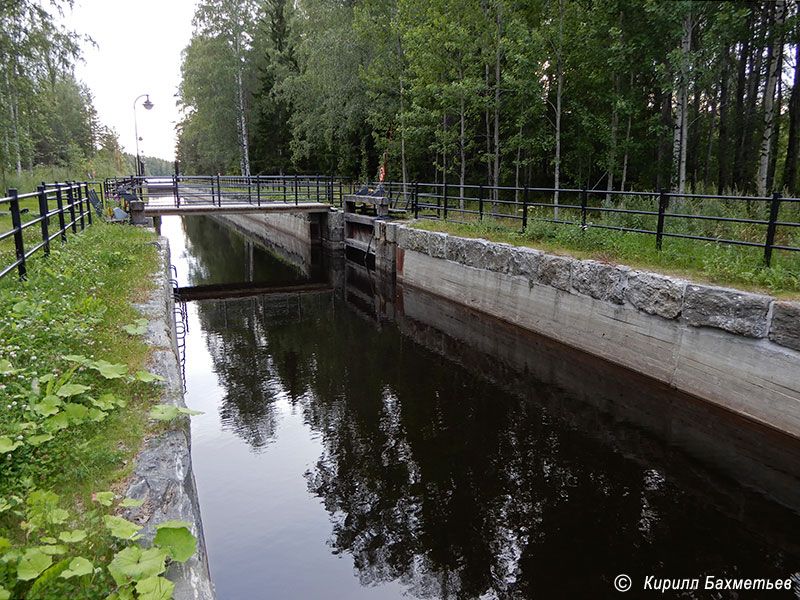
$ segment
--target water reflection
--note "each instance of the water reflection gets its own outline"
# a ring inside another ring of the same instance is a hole
[[[677,397],[668,390],[412,290],[391,290],[354,272],[342,300],[334,294],[297,295],[197,303],[196,310],[223,397],[216,402],[223,428],[239,437],[254,452],[267,456],[281,437],[285,406],[303,418],[316,459],[307,464],[304,480],[309,493],[320,500],[329,519],[317,527],[334,554],[352,559],[363,597],[396,598],[398,582],[409,596],[424,598],[613,598],[613,577],[626,572],[640,585],[645,575],[785,578],[800,569],[798,447],[771,439],[764,432],[725,420],[709,408]],[[314,521],[312,511],[297,517],[297,505],[278,509],[247,524],[248,534],[264,529],[249,542],[237,537],[232,545],[242,547],[241,555],[227,557],[230,563],[249,562],[246,574],[225,583],[228,598],[248,597],[245,591],[275,586],[286,597],[305,597],[286,576],[299,568],[311,580],[323,571],[317,562],[296,567],[278,551],[264,552],[264,562],[254,562],[279,523]],[[205,503],[201,467],[197,465],[212,569],[215,579],[214,532],[208,516],[227,509]],[[351,598],[353,589],[333,579],[323,584],[325,598]],[[210,450],[227,471],[236,469],[223,446]],[[259,497],[241,499],[242,491],[229,492],[259,511]],[[265,472],[266,486],[281,486]],[[295,533],[299,544],[308,534]]]
[[[330,299],[298,297],[282,301],[259,299],[200,304],[203,327],[215,341],[209,347],[226,394],[220,409],[223,420],[254,448],[261,449],[277,427],[271,406],[283,391],[302,412],[306,423],[321,436],[325,452],[306,475],[309,491],[321,498],[333,521],[330,544],[334,552],[352,555],[362,585],[401,581],[412,595],[426,598],[531,597],[582,597],[590,589],[594,597],[613,596],[612,577],[621,572],[637,575],[699,576],[703,574],[784,577],[798,569],[800,549],[788,532],[798,530],[798,516],[710,472],[686,470],[687,457],[628,424],[611,423],[598,411],[577,420],[595,424],[589,432],[550,408],[560,403],[560,412],[569,412],[566,390],[529,378],[530,395],[523,399],[404,337],[396,327],[385,326],[382,332],[364,327],[364,321]],[[575,401],[571,410],[591,411]]]
[[[211,217],[196,216],[185,218],[181,220],[186,247],[184,258],[189,267],[189,278],[181,285],[193,285],[260,281],[276,283],[289,282],[300,283],[309,279],[301,269],[248,239],[241,234],[232,230]]]

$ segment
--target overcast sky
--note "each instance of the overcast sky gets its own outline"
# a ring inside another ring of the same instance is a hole
[[[181,51],[188,45],[192,30],[191,23],[197,0],[138,0],[131,2],[116,0],[76,0],[73,10],[66,9],[65,24],[68,28],[92,37],[97,44],[97,48],[84,44],[84,62],[76,66],[76,76],[90,87],[101,123],[115,129],[125,150],[135,154],[134,101],[140,94],[148,94],[155,106],[149,112],[142,107],[143,98],[137,102],[136,110],[141,154],[173,161],[175,156],[175,124],[179,119],[175,95],[180,82]]]

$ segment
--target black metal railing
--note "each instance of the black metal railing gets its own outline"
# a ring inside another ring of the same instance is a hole
[[[763,248],[765,263],[769,266],[774,249],[792,252],[800,251],[800,199],[783,197],[776,193],[771,197],[682,194],[667,192],[646,192],[516,187],[415,183],[412,192],[412,209],[415,218],[439,220],[460,223],[475,223],[490,219],[499,226],[525,231],[535,222],[579,227],[583,231],[591,228],[634,233],[654,236],[656,248],[661,250],[664,238],[677,238],[731,245]]]
[[[661,250],[665,239],[671,238],[730,245],[762,248],[765,264],[770,265],[774,251],[800,252],[800,199],[774,195],[770,197],[690,194],[679,194],[665,191],[653,192],[615,191],[568,188],[548,188],[439,183],[368,183],[368,189],[380,189],[390,199],[390,211],[420,218],[462,223],[491,221],[497,226],[526,231],[534,224],[541,223],[579,227],[582,232],[590,229],[626,232],[653,236],[656,248]],[[355,180],[329,176],[302,175],[256,176],[247,177],[214,175],[208,176],[135,177],[105,180],[104,188],[108,198],[126,190],[147,201],[199,204],[247,203],[251,204],[323,202],[341,208],[343,196],[363,188]]]
[[[0,234],[0,280],[16,269],[20,278],[26,278],[28,259],[41,250],[45,256],[50,254],[51,244],[56,238],[66,243],[68,232],[77,233],[92,225],[93,220],[91,204],[99,205],[102,201],[95,195],[102,184],[94,182],[68,182],[64,183],[42,183],[35,192],[21,194],[15,189],[10,189],[7,196],[0,199],[0,211],[6,212],[6,207],[11,217],[11,228]],[[7,265],[5,256],[13,251],[14,258]],[[36,215],[29,220],[25,215]]]
[[[112,198],[128,192],[142,200],[150,202],[171,203],[176,206],[184,204],[209,204],[220,206],[224,204],[243,203],[258,205],[269,203],[289,203],[298,204],[312,202],[326,203],[335,206],[341,206],[343,195],[354,192],[356,184],[354,180],[324,176],[294,175],[264,176],[260,175],[251,177],[214,175],[208,176],[174,176],[168,177],[134,177],[106,179],[104,189],[107,197]]]

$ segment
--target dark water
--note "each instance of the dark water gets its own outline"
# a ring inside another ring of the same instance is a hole
[[[785,579],[800,570],[800,452],[797,445],[616,368],[412,290],[383,285],[357,267],[334,272],[337,292],[191,303],[187,357],[187,404],[206,413],[193,419],[193,454],[211,570],[221,600],[259,598],[619,598],[612,582],[622,572],[634,578],[629,598],[661,596],[642,589],[645,576],[702,579],[706,576]],[[254,271],[258,280],[303,281],[304,275],[207,219],[164,219],[181,285],[240,281]],[[666,597],[707,598],[795,598],[795,593],[708,591],[669,592]]]

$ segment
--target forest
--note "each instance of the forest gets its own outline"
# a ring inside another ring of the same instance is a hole
[[[800,25],[797,0],[734,0],[729,2],[625,0],[200,0],[194,19],[191,43],[184,49],[179,99],[184,117],[178,128],[178,158],[186,173],[270,174],[304,172],[374,179],[385,160],[390,180],[601,189],[668,189],[680,192],[797,193],[800,140],[800,89],[798,79]]]
[[[116,132],[100,123],[95,110],[90,90],[74,76],[74,65],[81,57],[81,34],[64,29],[59,23],[62,12],[72,4],[67,0],[54,0],[45,4],[32,0],[0,1],[0,183],[4,191],[12,186],[27,191],[43,180],[51,181],[68,179],[87,180],[134,172],[135,161],[133,156],[122,151]],[[172,174],[172,164],[158,159],[145,157],[151,174]]]

